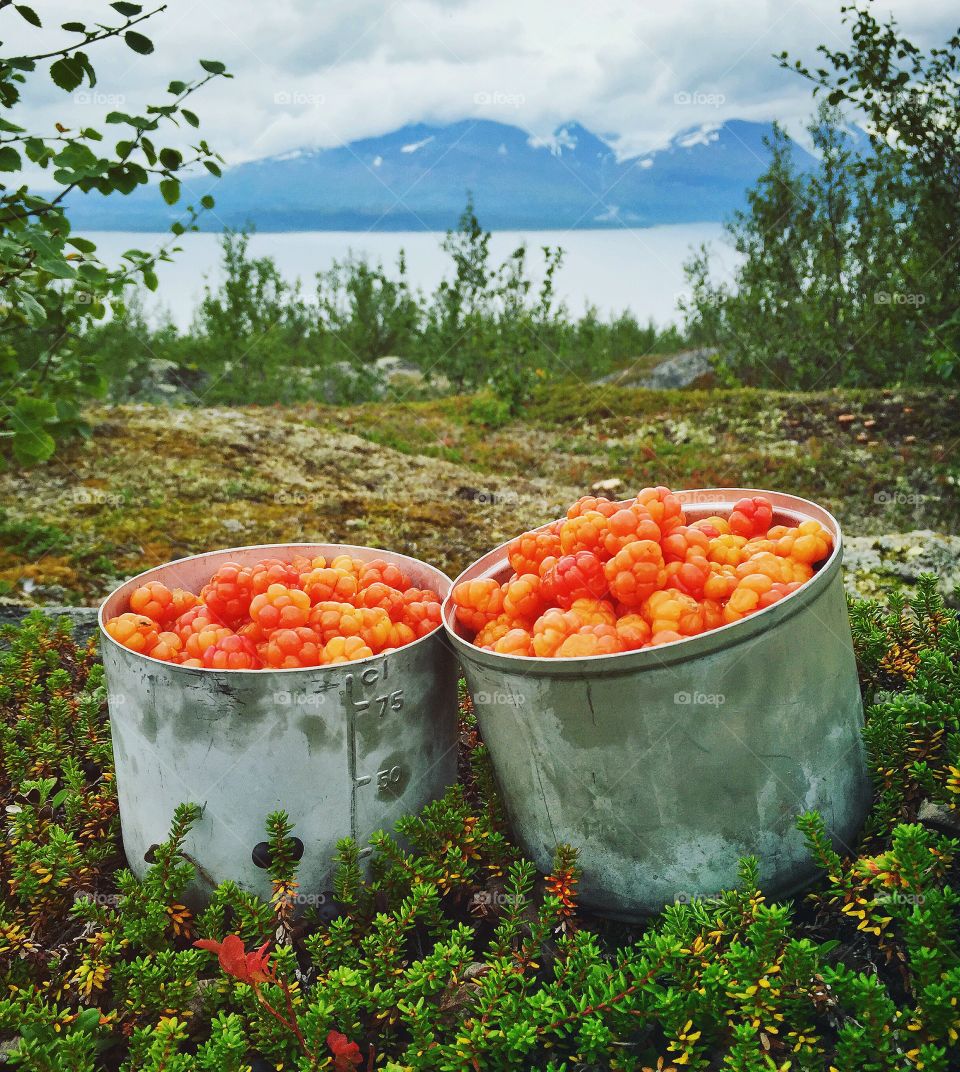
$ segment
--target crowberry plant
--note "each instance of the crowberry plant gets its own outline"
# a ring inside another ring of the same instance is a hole
[[[245,1072],[260,1070],[562,1070],[732,1069],[741,1072],[949,1072],[960,1064],[960,895],[956,888],[960,785],[960,625],[930,578],[908,599],[852,604],[852,622],[867,711],[866,739],[876,801],[856,854],[840,856],[815,813],[799,820],[824,879],[793,902],[771,904],[759,889],[757,862],[743,860],[739,887],[706,899],[682,897],[640,927],[591,917],[577,906],[577,882],[590,857],[559,845],[551,875],[540,876],[513,843],[467,694],[462,695],[460,782],[442,798],[363,845],[341,841],[330,891],[298,888],[296,830],[282,811],[265,817],[272,891],[265,901],[224,882],[196,915],[182,901],[195,865],[183,855],[183,840],[199,813],[196,801],[180,806],[143,882],[126,870],[120,837],[102,673],[93,648],[77,646],[66,629],[38,616],[3,634],[0,650],[0,777],[6,834],[0,847],[0,1045],[6,1066],[31,1072]],[[605,627],[601,607],[579,607]]]

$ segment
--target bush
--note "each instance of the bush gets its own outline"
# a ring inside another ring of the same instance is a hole
[[[954,888],[958,842],[937,827],[916,822],[925,800],[955,824],[960,803],[960,624],[926,578],[912,600],[852,604],[852,621],[868,712],[866,735],[877,798],[857,859],[840,859],[813,813],[800,824],[827,877],[807,899],[771,905],[757,889],[757,863],[743,861],[740,887],[711,899],[671,905],[644,927],[629,928],[577,912],[577,853],[559,845],[552,874],[541,880],[510,841],[486,754],[466,701],[463,708],[463,784],[396,828],[405,846],[386,833],[375,835],[372,880],[362,881],[357,844],[341,841],[331,901],[295,919],[296,875],[289,820],[282,811],[266,818],[274,896],[263,902],[226,882],[196,917],[180,901],[193,867],[178,851],[198,808],[184,803],[142,884],[123,868],[101,668],[91,648],[77,648],[65,629],[36,616],[7,633],[0,665],[2,783],[7,837],[0,854],[5,881],[0,912],[0,1026],[8,1066],[41,1072],[291,1069],[610,1069],[727,1068],[739,1070],[947,1071],[960,1060],[960,897]]]
[[[590,379],[651,353],[679,350],[685,340],[675,327],[661,332],[651,323],[644,327],[628,312],[603,321],[594,308],[575,320],[555,298],[554,283],[563,251],[544,247],[543,281],[537,288],[530,275],[528,251],[520,246],[500,265],[491,264],[489,233],[483,231],[469,203],[457,229],[448,234],[442,245],[451,262],[451,273],[430,295],[411,288],[402,251],[393,274],[382,266],[352,256],[317,274],[313,295],[286,281],[273,258],[251,256],[249,234],[226,231],[221,239],[221,281],[207,284],[188,331],[179,333],[166,321],[153,330],[142,318],[142,302],[131,301],[116,320],[88,327],[79,342],[81,353],[108,376],[112,398],[123,400],[141,380],[145,357],[173,361],[189,383],[198,371],[206,378],[193,399],[209,403],[288,403],[316,399],[333,403],[367,401],[385,393],[373,364],[381,357],[398,356],[416,365],[435,390],[484,391],[494,394],[515,414],[536,385],[547,380]]]
[[[813,69],[782,54],[780,63],[809,79],[822,103],[809,130],[817,160],[810,171],[797,169],[790,139],[777,127],[770,145],[771,164],[748,194],[748,206],[728,223],[728,238],[743,259],[729,287],[712,279],[710,251],[702,248],[686,266],[694,295],[684,306],[687,329],[695,339],[720,348],[727,372],[745,384],[781,388],[817,389],[834,386],[869,386],[954,378],[960,371],[960,310],[956,289],[960,252],[960,34],[925,53],[900,34],[892,18],[880,24],[867,5],[842,8],[853,41],[849,51],[819,48],[825,66]],[[852,139],[839,105],[868,126],[863,149]]]
[[[0,172],[16,174],[29,164],[50,173],[56,193],[38,193],[25,182],[0,186],[0,400],[0,436],[11,441],[13,454],[21,464],[47,460],[55,450],[56,439],[83,430],[81,403],[105,393],[108,383],[96,357],[77,342],[80,336],[105,315],[110,301],[120,303],[128,284],[138,280],[155,289],[157,261],[171,259],[172,245],[151,253],[135,249],[126,251],[122,268],[108,269],[97,259],[94,241],[72,234],[67,207],[72,196],[125,195],[155,179],[167,205],[180,199],[182,175],[194,164],[220,175],[219,158],[202,139],[187,152],[156,143],[170,124],[197,127],[200,121],[187,105],[190,97],[212,79],[229,76],[220,61],[201,60],[202,75],[190,82],[170,82],[165,103],[147,106],[142,116],[113,110],[105,118],[109,133],[121,138],[108,149],[102,131],[72,122],[56,123],[56,134],[34,134],[15,122],[23,86],[36,90],[36,75],[42,65],[56,89],[71,94],[85,83],[93,88],[97,77],[88,51],[104,41],[121,38],[136,55],[150,54],[154,47],[142,24],[164,10],[162,6],[146,13],[139,4],[118,0],[108,6],[105,23],[65,22],[51,32],[34,9],[26,4],[2,4],[4,19],[19,18],[42,35],[33,54],[0,57],[0,130]],[[213,198],[205,195],[197,208],[188,206],[171,228],[175,238],[194,226],[199,209],[213,206]]]

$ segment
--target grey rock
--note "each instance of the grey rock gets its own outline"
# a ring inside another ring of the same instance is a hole
[[[423,380],[423,374],[417,366],[397,356],[385,356],[374,361],[373,365],[379,375],[388,382],[395,376],[419,380]]]
[[[940,804],[936,804],[929,800],[925,800],[920,807],[917,818],[920,823],[939,832],[955,837],[960,835],[960,812]]]
[[[958,605],[955,589],[960,583],[960,536],[940,534],[929,530],[916,530],[906,533],[877,536],[845,537],[844,556],[845,587],[850,595],[862,598],[881,598],[893,588],[914,586],[922,573],[937,574],[941,593],[950,605]]]
[[[199,370],[188,368],[166,359],[153,358],[145,362],[130,373],[128,381],[120,390],[121,395],[140,402],[179,402],[190,403],[198,401],[198,397],[209,378],[207,374]]]
[[[714,374],[711,358],[715,356],[716,350],[702,348],[682,352],[656,366],[638,385],[642,387],[657,389],[671,389],[695,386],[705,386],[712,381]]]
[[[387,387],[424,390],[428,388],[433,392],[444,392],[450,388],[450,380],[440,375],[432,374],[428,376],[416,365],[398,356],[386,356],[375,360],[373,366],[380,381]]]
[[[714,379],[714,368],[712,360],[716,355],[716,349],[698,348],[679,353],[667,358],[651,369],[642,365],[618,370],[596,381],[627,387],[639,387],[653,389],[673,389],[710,386]]]

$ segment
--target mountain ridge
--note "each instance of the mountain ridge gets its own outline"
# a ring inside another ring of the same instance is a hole
[[[163,230],[182,214],[184,205],[212,191],[217,206],[200,221],[202,230],[253,226],[262,231],[444,231],[455,225],[470,192],[483,227],[498,230],[526,230],[634,227],[722,220],[744,204],[746,191],[764,170],[770,157],[763,143],[773,125],[734,119],[684,128],[660,149],[629,156],[620,156],[612,143],[575,122],[560,125],[550,138],[538,138],[519,127],[490,120],[462,120],[444,125],[414,124],[331,148],[294,150],[230,167],[218,182],[205,177],[186,179],[181,204],[166,207],[155,190],[139,189],[126,198],[101,199],[98,194],[78,195],[69,201],[75,225],[107,230]],[[811,167],[814,157],[797,143],[794,150],[800,168]]]

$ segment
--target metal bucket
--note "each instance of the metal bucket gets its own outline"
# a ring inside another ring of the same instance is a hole
[[[330,862],[338,839],[351,835],[362,847],[368,836],[441,795],[457,775],[457,668],[442,628],[391,653],[327,667],[280,670],[213,670],[189,668],[152,659],[121,646],[106,633],[103,622],[127,609],[130,593],[143,582],[160,581],[196,592],[224,562],[253,563],[265,557],[348,554],[363,560],[382,558],[401,567],[415,585],[447,594],[451,581],[439,570],[398,553],[346,545],[288,544],[235,548],[189,557],[148,571],[126,582],[105,600],[99,614],[124,846],[131,870],[142,878],[152,846],[166,839],[174,807],[185,800],[201,804],[204,812],[185,840],[185,852],[198,871],[188,895],[198,903],[226,879],[261,897],[269,894],[264,819],[272,810],[287,810],[303,849],[298,875],[301,893],[309,898],[329,889]]]
[[[678,492],[690,520],[728,511],[740,497],[766,494],[775,507],[774,525],[815,519],[833,534],[834,550],[811,580],[791,596],[740,621],[686,640],[624,654],[563,659],[525,658],[480,650],[465,639],[448,596],[443,608],[444,625],[458,653],[515,834],[521,846],[543,872],[549,870],[555,845],[567,842],[580,849],[582,903],[607,914],[628,919],[659,910],[666,903],[713,895],[736,884],[739,858],[758,856],[763,890],[774,896],[795,893],[817,873],[794,821],[800,812],[818,810],[838,847],[851,849],[869,804],[869,789],[861,734],[862,706],[841,575],[841,533],[835,518],[815,504],[789,495],[741,489]],[[453,583],[488,576],[503,581],[510,573],[505,544],[482,557]]]

